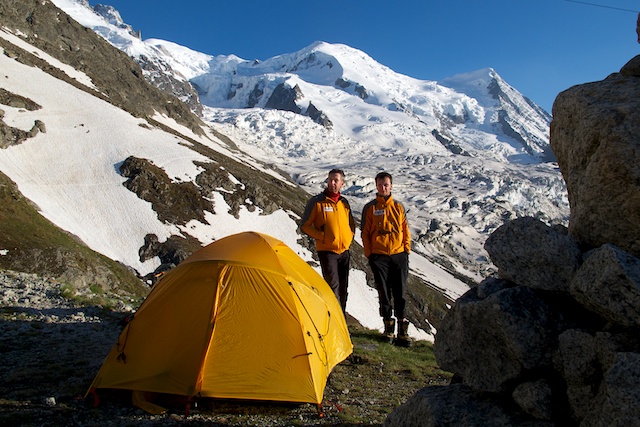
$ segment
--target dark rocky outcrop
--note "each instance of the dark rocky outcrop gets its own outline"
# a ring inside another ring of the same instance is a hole
[[[276,86],[266,103],[265,107],[268,108],[293,112],[297,114],[303,114],[302,108],[295,102],[305,97],[298,85],[292,87],[283,82]],[[315,123],[319,124],[328,129],[332,128],[333,124],[328,116],[322,111],[317,108],[313,103],[309,102],[308,108],[304,111],[304,115],[312,119]],[[263,94],[263,90],[257,86],[252,93],[249,100],[248,106],[251,107],[256,104],[258,100]]]
[[[369,96],[368,92],[365,87],[357,83],[351,82],[346,80],[342,78],[338,78],[335,83],[335,86],[344,89],[352,88],[353,93],[357,95],[360,99],[366,100]]]
[[[555,102],[551,141],[568,188],[571,211],[569,227],[549,226],[534,218],[521,218],[505,223],[486,240],[485,248],[498,270],[498,277],[486,280],[460,297],[445,316],[438,329],[434,348],[439,367],[454,373],[453,385],[424,388],[387,417],[386,426],[640,426],[640,231],[640,144],[637,135],[640,130],[640,56],[603,81],[575,87],[560,94]]]
[[[260,100],[264,93],[264,86],[263,82],[259,82],[261,83],[256,84],[251,92],[250,92],[248,100],[247,105],[248,108],[252,108],[256,106]],[[235,90],[232,95],[235,96]]]
[[[168,237],[164,242],[160,242],[158,238],[155,234],[147,234],[144,239],[144,244],[139,250],[140,260],[143,262],[156,257],[160,258],[161,264],[154,271],[144,276],[143,279],[148,285],[153,286],[162,275],[183,261],[194,252],[201,248],[201,243],[194,237],[186,235],[186,237],[173,235]]]
[[[205,199],[193,182],[174,182],[167,176],[165,171],[145,159],[129,157],[120,165],[119,170],[127,180],[123,185],[136,194],[142,199],[152,203],[154,211],[158,214],[158,218],[164,222],[183,225],[194,219],[206,223],[204,211],[214,212],[213,203]]]
[[[0,149],[6,148],[12,145],[16,145],[20,144],[28,139],[35,137],[40,132],[46,133],[46,127],[43,121],[38,120],[34,121],[34,124],[30,130],[26,131],[7,125],[2,119],[3,115],[4,115],[2,110],[0,110]]]
[[[3,88],[0,88],[0,104],[1,104],[30,111],[35,111],[41,109],[42,107],[34,101],[30,99],[11,92]]]
[[[454,154],[466,156],[470,156],[470,153],[460,147],[458,143],[451,138],[444,135],[435,128],[431,133],[436,139],[439,142],[447,149]]]
[[[46,125],[40,120],[35,120],[33,127],[28,132],[8,125],[3,121],[5,112],[0,108],[0,149],[19,144],[30,138],[35,137],[39,132],[46,133]],[[39,110],[42,107],[30,99],[13,93],[0,87],[0,104],[15,108],[23,109],[31,111]]]
[[[328,129],[332,128],[333,124],[327,115],[316,107],[310,102],[306,113],[314,122],[319,124]]]
[[[266,104],[266,108],[277,109],[279,110],[290,111],[298,114],[303,110],[294,102],[302,97],[302,93],[298,85],[291,87],[285,83],[281,83],[275,88]]]
[[[144,240],[144,245],[139,249],[140,260],[144,262],[157,256],[163,265],[171,265],[175,266],[182,262],[190,255],[197,250],[201,248],[200,242],[196,239],[192,237],[185,238],[180,236],[171,236],[164,242],[159,242],[158,237],[154,234],[148,234]]]

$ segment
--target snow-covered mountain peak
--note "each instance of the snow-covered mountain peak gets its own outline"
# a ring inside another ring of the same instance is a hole
[[[386,170],[394,174],[394,190],[409,210],[415,249],[442,260],[460,271],[482,271],[488,266],[482,245],[489,233],[509,218],[527,215],[539,217],[548,222],[567,222],[568,210],[564,183],[549,148],[550,115],[510,86],[492,67],[464,73],[439,81],[421,80],[397,73],[356,48],[318,41],[297,51],[261,60],[245,60],[234,55],[213,55],[197,52],[171,42],[154,39],[142,41],[103,18],[100,22],[84,18],[75,0],[53,0],[56,5],[130,55],[140,63],[148,80],[184,99],[216,130],[232,139],[242,150],[287,172],[310,193],[321,190],[327,169],[338,166],[347,171],[349,181],[346,190],[356,211],[376,191],[371,180],[377,171]]]
[[[322,41],[317,41],[293,53],[283,54],[272,57],[261,62],[260,65],[265,66],[269,66],[273,72],[278,71],[283,67],[288,72],[294,72],[297,70],[318,67],[322,68],[327,67],[331,69],[335,66],[344,66],[347,68],[368,63],[379,65],[370,56],[359,50],[343,44],[333,44]]]
[[[487,93],[487,89],[492,82],[497,79],[502,80],[493,68],[484,68],[474,71],[465,73],[461,73],[438,81],[438,84],[466,94],[474,98],[479,98],[486,97]]]
[[[101,16],[103,16],[108,22],[116,27],[126,29],[130,34],[135,35],[140,38],[139,34],[136,34],[131,26],[127,24],[125,24],[119,12],[112,6],[108,5],[96,4],[94,11]]]
[[[274,58],[284,58],[289,56],[295,64],[289,71],[294,72],[301,70],[312,70],[315,68],[319,68],[318,74],[325,74],[328,68],[333,70],[335,68],[347,73],[356,71],[373,70],[378,73],[382,71],[391,71],[388,67],[384,67],[364,52],[344,44],[331,44],[326,42],[318,41],[290,55],[283,55]],[[353,77],[348,75],[340,74],[333,72],[336,77],[341,77],[347,79]]]

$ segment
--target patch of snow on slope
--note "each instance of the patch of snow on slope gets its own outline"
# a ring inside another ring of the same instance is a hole
[[[61,62],[55,58],[51,57],[50,55],[28,43],[16,35],[12,33],[10,29],[2,28],[0,31],[0,37],[34,55],[44,60],[51,65],[82,84],[90,88],[95,89],[95,86],[89,77],[84,73],[79,71],[68,65]]]

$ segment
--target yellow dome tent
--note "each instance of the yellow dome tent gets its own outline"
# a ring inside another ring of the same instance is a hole
[[[341,308],[331,289],[321,276],[284,243],[270,236],[254,232],[244,232],[220,239],[197,251],[165,275],[156,285],[122,332],[91,385],[90,392],[100,389],[118,389],[133,390],[134,394],[143,392],[164,393],[192,397],[234,398],[321,404],[327,379],[332,369],[352,352],[352,344]]]

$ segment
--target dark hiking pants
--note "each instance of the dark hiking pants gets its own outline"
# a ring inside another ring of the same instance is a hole
[[[346,312],[346,308],[348,281],[350,262],[350,253],[348,249],[340,254],[328,251],[319,251],[318,254],[322,270],[322,274],[325,280],[330,286],[340,303],[343,313]]]
[[[379,297],[380,309],[380,314],[383,319],[390,319],[395,311],[395,317],[399,320],[403,319],[405,315],[406,299],[405,295],[409,266],[407,252],[391,255],[371,254],[369,257],[369,264],[372,270]]]

